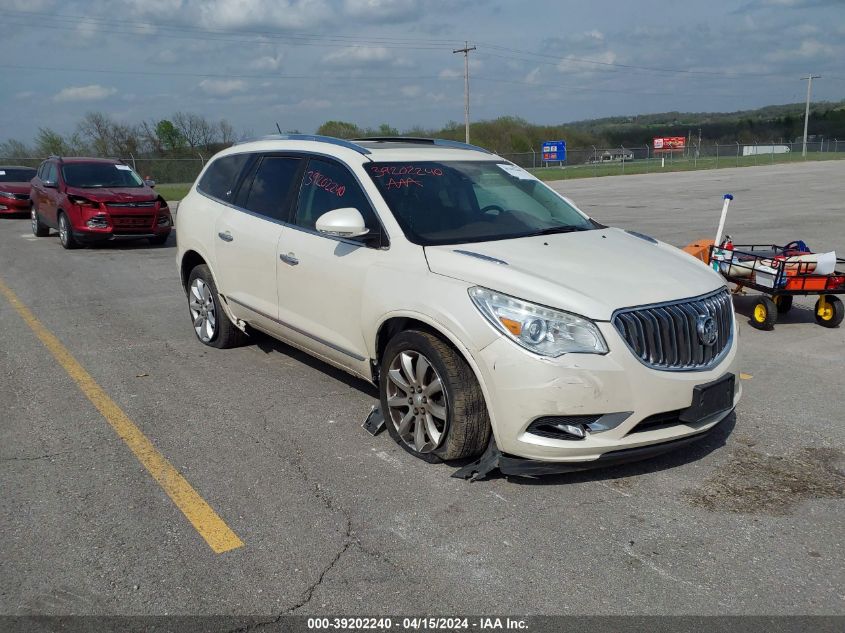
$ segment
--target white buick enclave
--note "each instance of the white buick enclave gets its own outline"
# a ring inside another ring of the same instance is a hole
[[[405,450],[427,461],[472,457],[488,450],[529,472],[565,471],[647,457],[701,438],[734,410],[740,396],[736,327],[730,296],[721,277],[698,260],[642,234],[603,226],[523,169],[480,148],[454,142],[428,139],[382,138],[351,141],[291,134],[237,144],[212,159],[177,210],[178,260],[194,331],[202,343],[223,349],[244,342],[252,329],[264,332],[377,385],[386,427]]]

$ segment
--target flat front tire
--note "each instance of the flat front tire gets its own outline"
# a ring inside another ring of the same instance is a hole
[[[205,265],[198,265],[190,272],[188,283],[188,303],[189,313],[194,331],[197,337],[203,344],[217,348],[231,348],[245,343],[246,335],[232,323],[225,312],[221,307],[219,295],[212,275],[209,268]]]
[[[470,366],[454,348],[438,336],[422,330],[407,330],[396,335],[389,341],[382,358],[380,372],[380,396],[382,409],[389,434],[404,450],[428,462],[457,459],[479,455],[486,447],[492,432],[483,393]]]

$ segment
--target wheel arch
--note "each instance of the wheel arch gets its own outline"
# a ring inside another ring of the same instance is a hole
[[[410,329],[419,329],[430,332],[442,338],[456,350],[467,363],[472,371],[483,393],[488,414],[494,436],[497,436],[497,428],[496,419],[490,405],[491,399],[486,382],[475,359],[461,339],[444,324],[426,315],[413,312],[394,312],[383,316],[378,325],[373,343],[373,363],[374,367],[373,381],[378,387],[380,368],[383,354],[391,338],[400,332]]]
[[[188,288],[188,281],[191,271],[199,265],[204,265],[208,266],[208,261],[197,250],[190,249],[183,253],[180,263],[180,276],[183,289],[186,293]]]

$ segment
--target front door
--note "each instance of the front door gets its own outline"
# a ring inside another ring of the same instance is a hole
[[[286,229],[279,242],[278,279],[279,319],[289,327],[293,338],[326,359],[365,376],[369,373],[368,358],[362,326],[362,305],[368,274],[381,260],[384,253],[380,248],[381,227],[370,204],[356,179],[346,167],[334,162],[310,158],[301,182],[293,228]],[[349,240],[329,237],[316,232],[316,221],[324,212],[343,207],[355,207],[361,212],[371,233],[368,240]]]

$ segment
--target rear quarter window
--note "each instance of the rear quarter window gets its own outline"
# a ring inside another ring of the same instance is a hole
[[[221,157],[215,160],[205,171],[196,188],[207,195],[225,202],[231,202],[239,175],[249,159],[249,154],[235,154]]]

